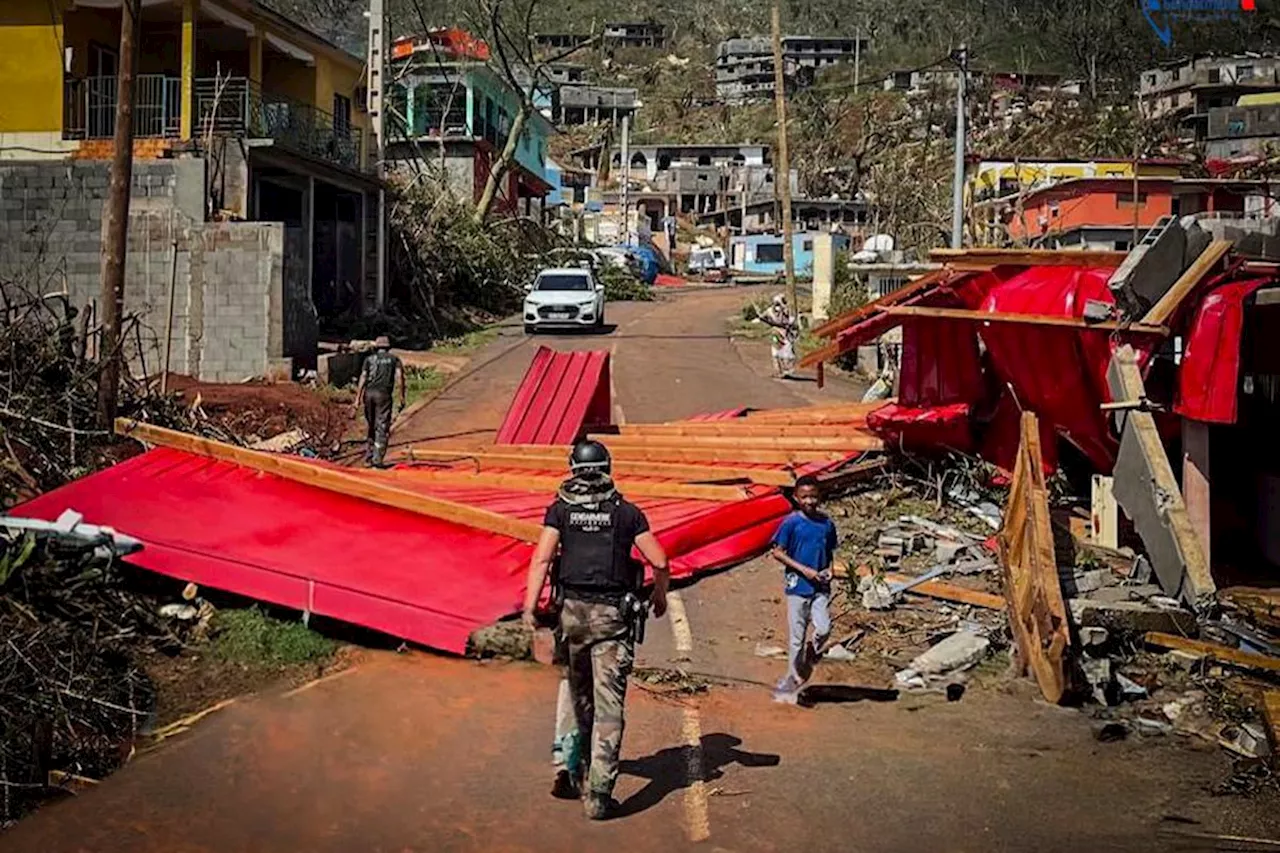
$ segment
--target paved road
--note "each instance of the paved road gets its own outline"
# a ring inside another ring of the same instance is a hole
[[[1003,690],[971,690],[956,704],[929,697],[796,708],[773,705],[764,686],[781,665],[752,654],[763,623],[782,629],[777,570],[761,560],[682,589],[675,608],[683,617],[652,624],[642,662],[705,671],[740,680],[688,698],[633,686],[619,790],[624,815],[603,824],[587,823],[576,806],[547,796],[555,672],[531,664],[483,664],[420,653],[367,652],[353,669],[299,691],[249,697],[213,715],[77,798],[53,805],[0,837],[0,851],[159,853],[266,851],[717,851],[1158,851],[1171,846],[1155,834],[1164,816],[1201,821],[1200,830],[1280,838],[1280,811],[1275,800],[1213,799],[1204,787],[1227,770],[1221,751],[1176,740],[1099,744],[1082,713],[1038,704],[1026,683]],[[811,387],[762,379],[763,351],[739,353],[719,335],[723,318],[736,309],[740,293],[691,294],[659,305],[616,306],[617,331],[600,339],[539,338],[558,347],[618,345],[617,395],[629,420],[656,420],[736,405],[794,405],[818,393]],[[463,381],[412,425],[422,436],[495,425],[531,354],[530,346],[517,342],[517,354],[499,358]],[[489,348],[491,358],[516,341],[507,336]]]
[[[538,345],[565,351],[606,350],[612,352],[616,401],[628,422],[657,422],[736,407],[798,406],[823,401],[857,399],[862,389],[837,379],[820,391],[811,377],[785,381],[771,378],[767,345],[763,341],[733,344],[725,333],[727,318],[738,313],[748,299],[764,300],[771,291],[763,288],[726,288],[667,295],[652,303],[610,303],[604,334],[550,333],[526,336],[518,323],[501,327],[498,339],[475,354],[471,364],[447,390],[395,431],[393,445],[430,439],[441,445],[475,443],[492,439]]]

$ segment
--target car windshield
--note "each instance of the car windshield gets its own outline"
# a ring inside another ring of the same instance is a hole
[[[591,289],[588,277],[583,275],[561,274],[542,275],[538,280],[535,289],[540,292],[557,292],[574,291],[585,292]]]

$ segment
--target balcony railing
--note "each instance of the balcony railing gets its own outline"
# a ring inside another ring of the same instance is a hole
[[[97,139],[114,137],[118,81],[114,76],[68,77],[64,77],[64,110],[63,137],[67,139]],[[135,77],[134,137],[176,137],[180,131],[181,101],[181,82],[179,78],[156,74],[146,74]]]
[[[270,139],[280,145],[301,153],[351,168],[361,168],[361,133],[349,123],[311,105],[262,89],[246,78],[198,79],[194,81],[195,106],[193,132],[199,136],[207,132]]]

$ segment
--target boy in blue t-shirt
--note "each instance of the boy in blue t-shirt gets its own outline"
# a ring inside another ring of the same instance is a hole
[[[797,480],[793,498],[800,509],[784,519],[774,536],[772,554],[785,568],[785,587],[789,633],[789,669],[774,691],[774,701],[795,704],[800,689],[810,676],[819,651],[831,633],[829,606],[832,562],[838,541],[835,525],[820,509],[821,495],[818,481],[813,476],[803,476]],[[814,630],[812,643],[806,642],[810,623]]]

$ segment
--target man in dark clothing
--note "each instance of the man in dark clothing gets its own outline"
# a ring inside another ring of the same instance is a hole
[[[633,546],[653,568],[654,586],[648,600],[656,617],[665,614],[669,572],[667,558],[642,511],[622,497],[613,485],[609,453],[599,442],[583,441],[575,445],[570,460],[571,473],[546,513],[543,530],[530,564],[523,615],[526,627],[535,627],[535,611],[546,579],[559,549],[559,569],[554,583],[563,597],[559,618],[568,659],[568,682],[584,752],[590,750],[584,803],[587,818],[604,819],[615,805],[611,796],[616,782],[623,729],[626,685],[634,659],[635,643],[643,608],[638,596],[644,577],[643,565],[632,557]],[[553,794],[560,796],[581,786],[582,767],[560,769]]]
[[[366,357],[362,367],[356,394],[355,412],[359,412],[362,405],[367,425],[367,437],[366,462],[376,467],[381,467],[387,449],[392,419],[392,395],[398,381],[399,395],[399,408],[404,409],[406,398],[406,382],[403,366],[399,358],[390,352],[390,342],[388,336],[379,336],[375,341],[375,351]]]

